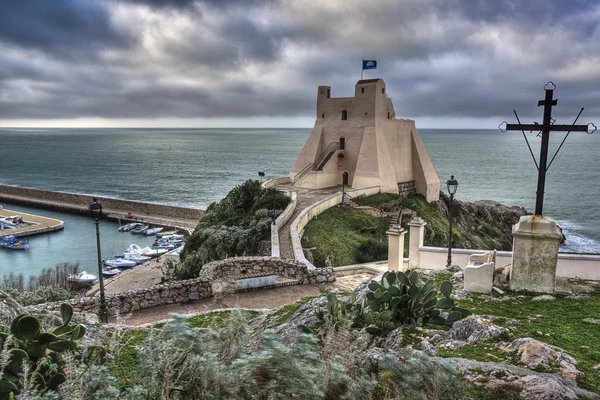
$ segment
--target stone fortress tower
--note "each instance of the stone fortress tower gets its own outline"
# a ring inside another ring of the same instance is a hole
[[[397,119],[391,99],[387,98],[385,82],[381,79],[367,79],[356,82],[354,97],[344,98],[332,98],[330,86],[318,86],[317,111],[315,126],[289,174],[296,187],[315,189],[334,187],[343,183],[355,188],[381,186],[381,193],[395,193],[413,191],[424,196],[430,202],[439,199],[440,182],[416,129],[414,120],[406,119]]]

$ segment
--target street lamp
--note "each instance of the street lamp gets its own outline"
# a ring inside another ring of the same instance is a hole
[[[348,172],[344,172],[342,175],[342,199],[341,204],[343,205],[345,202],[345,185],[348,185]]]
[[[105,300],[104,287],[102,272],[102,267],[101,252],[100,241],[99,222],[102,216],[102,206],[95,197],[92,202],[89,206],[89,210],[95,222],[96,232],[97,245],[98,267],[99,280],[100,292],[100,303],[98,315],[102,323],[108,323],[108,311]]]
[[[265,173],[261,171],[260,172],[259,170],[258,175],[260,177],[260,181],[262,185],[262,179],[265,177]]]
[[[454,179],[454,175],[452,175],[450,180],[446,182],[448,192],[450,195],[449,219],[449,239],[448,250],[447,267],[450,267],[452,262],[451,254],[452,242],[452,233],[453,211],[453,199],[458,187],[458,182]]]

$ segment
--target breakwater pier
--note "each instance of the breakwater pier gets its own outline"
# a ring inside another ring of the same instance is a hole
[[[12,235],[16,237],[20,237],[55,231],[65,228],[62,220],[54,219],[26,213],[4,209],[0,209],[0,217],[10,217],[18,214],[28,225],[9,229],[0,230],[0,236]]]
[[[42,190],[5,185],[0,185],[0,202],[22,205],[26,206],[76,214],[89,214],[88,207],[94,197],[103,205],[103,213],[107,218],[115,220],[130,220],[148,223],[156,225],[173,227],[189,231],[195,228],[204,211],[199,209],[143,202],[119,199],[107,197],[77,194]]]

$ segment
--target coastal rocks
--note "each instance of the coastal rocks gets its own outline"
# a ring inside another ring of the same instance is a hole
[[[577,361],[563,350],[531,338],[521,338],[515,340],[509,344],[503,344],[499,346],[499,349],[506,352],[514,352],[519,359],[520,362],[527,366],[528,369],[539,371],[539,370],[546,371],[560,370],[563,376],[567,378],[575,379],[583,375],[576,369]]]
[[[495,391],[499,394],[509,391],[516,394],[520,399],[537,400],[593,399],[600,400],[600,396],[586,390],[579,388],[574,380],[566,378],[559,374],[539,373],[529,369],[498,362],[485,362],[459,358],[433,358],[433,360],[441,361],[445,360],[449,362],[464,376],[469,380],[489,390]]]
[[[455,322],[452,327],[444,336],[442,341],[438,345],[438,347],[445,348],[456,348],[479,341],[486,341],[497,337],[504,334],[508,334],[509,330],[503,327],[495,325],[491,320],[477,316],[471,315],[466,318]]]

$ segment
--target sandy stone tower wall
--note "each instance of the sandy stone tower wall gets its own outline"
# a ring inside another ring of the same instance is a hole
[[[416,192],[426,197],[427,201],[439,200],[440,182],[416,129],[414,120],[396,118],[392,101],[387,97],[385,82],[381,79],[359,80],[356,85],[354,97],[342,98],[332,98],[330,86],[318,86],[317,111],[315,126],[289,174],[296,186],[315,189],[331,187],[342,184],[344,171],[348,173],[348,184],[353,188],[380,186],[383,193],[399,193],[398,184],[414,181]]]

